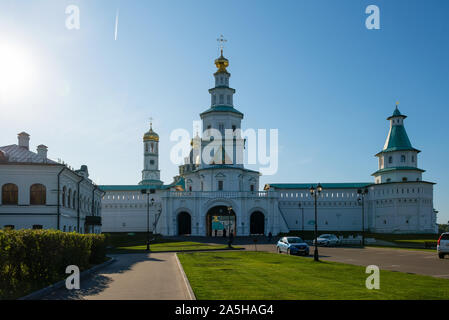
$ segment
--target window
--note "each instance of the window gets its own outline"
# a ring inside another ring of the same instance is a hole
[[[218,190],[221,191],[223,190],[223,181],[218,181]]]
[[[254,185],[252,185],[254,184],[250,185],[250,191],[253,192],[254,192]]]
[[[406,156],[405,155],[401,155],[401,162],[406,162]]]
[[[221,94],[219,96],[219,103],[222,104],[224,103],[224,96],[225,95]]]
[[[216,97],[215,93],[212,97],[212,104],[215,105],[216,103]]]
[[[66,202],[66,193],[67,191],[65,186],[64,185],[62,192],[62,206],[64,206],[65,208]]]
[[[393,160],[393,157],[391,156],[389,156],[388,160],[389,164],[392,164]]]
[[[192,186],[189,186],[189,190],[191,193],[192,189]]]
[[[411,161],[414,162],[415,162],[415,157],[413,154],[411,157]]]
[[[145,147],[145,152],[148,152],[148,145],[146,142]]]
[[[73,195],[73,201],[72,206],[75,210],[76,208],[76,199],[77,195],[76,190]]]
[[[70,188],[68,191],[67,206],[68,207],[70,208],[71,207],[71,203],[72,191]]]
[[[402,180],[404,182],[406,182],[408,179],[405,177],[403,177]]]
[[[150,160],[150,164],[153,165],[155,164],[155,161],[154,160]]]
[[[232,130],[235,131],[236,129],[236,125],[232,125]]]
[[[33,184],[30,188],[30,205],[45,205],[46,203],[46,188],[44,185],[40,184]]]
[[[18,203],[18,189],[17,185],[10,183],[9,183],[2,186],[2,204],[5,205],[17,205]]]
[[[227,104],[230,105],[231,103],[231,96],[229,95],[227,95]]]

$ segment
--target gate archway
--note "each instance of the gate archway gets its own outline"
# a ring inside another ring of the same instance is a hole
[[[184,211],[182,212],[180,212],[177,217],[178,227],[178,235],[190,235],[191,233],[191,217],[189,213]]]
[[[250,234],[265,234],[265,217],[263,213],[259,211],[256,211],[251,214],[250,219]]]
[[[219,205],[220,206],[215,206],[209,209],[206,215],[206,235],[211,236],[217,234],[217,236],[222,236],[224,232],[227,237],[231,231],[236,236],[236,214],[232,208],[230,212],[227,206]]]

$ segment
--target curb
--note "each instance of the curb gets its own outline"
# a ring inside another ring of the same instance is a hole
[[[46,295],[47,295],[53,291],[61,288],[65,286],[65,279],[64,279],[44,288],[31,293],[27,295],[17,299],[18,300],[38,300],[42,297]],[[82,272],[81,271],[80,278],[80,279],[84,278],[99,270],[100,269],[109,265],[116,261],[116,259],[112,257],[111,258],[111,259]]]
[[[234,247],[230,249],[229,248],[215,249],[199,249],[189,250],[169,251],[151,251],[127,252],[122,253],[115,251],[116,252],[111,252],[111,254],[137,254],[146,253],[150,254],[165,253],[186,253],[203,252],[224,251],[237,251],[246,250],[245,248],[241,247],[238,248]]]
[[[175,253],[175,258],[180,271],[182,276],[184,280],[184,283],[187,289],[188,294],[190,298],[190,300],[197,300],[195,295],[192,289],[188,279],[179,260],[178,255],[179,254]]]

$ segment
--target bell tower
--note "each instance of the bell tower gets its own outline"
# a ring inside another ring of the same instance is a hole
[[[145,133],[143,137],[144,157],[144,168],[142,172],[142,181],[138,184],[145,185],[162,185],[163,183],[160,179],[160,171],[158,167],[159,149],[158,145],[159,143],[159,137],[157,133],[153,131],[152,126],[152,119],[150,119],[150,127],[149,131]]]

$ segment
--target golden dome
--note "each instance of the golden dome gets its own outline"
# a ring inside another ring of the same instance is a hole
[[[144,134],[143,139],[143,141],[159,141],[159,137],[157,133],[153,131],[152,126],[152,124],[150,124],[150,130]]]
[[[221,50],[221,56],[215,60],[215,64],[218,69],[217,72],[227,72],[226,68],[229,66],[229,62],[223,55],[223,50]]]

